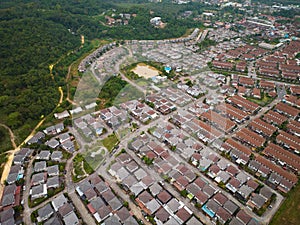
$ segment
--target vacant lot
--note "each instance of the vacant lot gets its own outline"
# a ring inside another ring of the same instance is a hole
[[[132,71],[133,72],[138,75],[138,76],[143,77],[147,79],[155,76],[158,76],[160,71],[159,71],[155,68],[150,66],[143,63],[139,63]]]
[[[300,184],[298,184],[288,195],[287,199],[285,201],[275,215],[270,223],[270,225],[286,225],[284,224],[293,225],[298,225],[300,222],[300,215],[299,211],[300,209]]]
[[[118,144],[119,141],[115,134],[110,134],[109,136],[102,141],[103,146],[107,148],[106,149],[110,152],[112,151],[114,147]]]

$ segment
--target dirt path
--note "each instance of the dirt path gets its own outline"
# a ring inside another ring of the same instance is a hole
[[[60,105],[63,101],[63,99],[64,95],[61,85],[58,89],[60,93],[60,99],[58,104]]]

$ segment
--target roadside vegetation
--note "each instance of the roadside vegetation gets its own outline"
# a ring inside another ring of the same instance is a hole
[[[0,126],[0,154],[1,154],[7,151],[8,150],[14,149],[13,148],[13,147],[11,143],[9,134],[8,132],[4,127]]]

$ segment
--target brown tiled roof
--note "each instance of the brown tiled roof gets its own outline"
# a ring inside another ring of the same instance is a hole
[[[299,171],[300,171],[300,157],[284,149],[279,146],[272,143],[270,143],[269,146],[266,147],[263,152],[265,154],[280,160],[281,161],[282,161],[293,167]]]
[[[243,210],[241,210],[237,213],[236,218],[237,218],[243,222],[245,224],[246,224],[250,221],[251,217],[252,216],[250,216]]]
[[[272,122],[277,124],[280,125],[288,119],[287,117],[280,114],[271,110],[266,114],[265,114],[263,119],[270,123]]]
[[[165,204],[173,197],[165,190],[164,190],[160,192],[157,196],[158,199],[164,204]]]
[[[288,145],[295,150],[300,150],[300,142],[299,138],[284,131],[280,131],[280,134],[277,136],[276,141],[278,142],[282,142]]]
[[[213,199],[222,206],[223,206],[228,199],[225,195],[219,192],[218,194],[217,192],[217,194],[213,196]]]
[[[291,131],[298,132],[296,133],[300,134],[300,122],[293,120],[292,121],[291,120],[287,126],[287,128]]]
[[[277,104],[275,108],[277,110],[287,114],[294,117],[298,115],[300,111],[300,110],[297,109],[289,105],[282,102],[281,102]]]
[[[240,106],[246,110],[250,112],[253,112],[259,108],[259,105],[248,100],[240,96],[236,95],[234,96],[229,98],[228,100],[235,104]]]
[[[237,118],[238,120],[242,120],[246,118],[248,115],[247,113],[227,103],[223,104],[221,104],[216,107],[217,110],[220,111],[221,111],[221,113],[229,115],[231,117]]]
[[[184,207],[180,209],[179,209],[177,213],[176,212],[177,217],[178,217],[184,222],[186,222],[191,216],[191,214],[189,212],[188,213]]]
[[[225,142],[233,148],[236,149],[236,150],[241,152],[248,156],[250,156],[252,152],[249,148],[235,141],[231,138],[230,138]]]
[[[243,129],[237,132],[236,135],[237,138],[246,142],[252,146],[257,147],[259,147],[263,145],[265,141],[265,138],[257,134],[252,131],[251,131],[247,128],[243,128]]]
[[[276,127],[270,124],[263,121],[259,118],[258,118],[254,119],[254,120],[250,122],[249,126],[253,128],[251,129],[257,130],[263,132],[266,136],[270,137],[277,129]]]
[[[276,165],[270,161],[259,155],[254,159],[271,170],[275,172],[279,175],[290,181],[295,184],[296,182],[297,184],[298,179],[296,175],[292,174],[287,171]]]

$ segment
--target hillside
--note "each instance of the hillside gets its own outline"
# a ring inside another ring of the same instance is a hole
[[[90,51],[91,47],[85,46],[81,52],[72,55],[65,59],[68,53],[79,48],[80,44],[80,35],[85,35],[85,45],[89,45],[91,40],[98,39],[156,39],[176,37],[183,35],[187,29],[201,25],[191,19],[181,19],[177,16],[185,10],[193,9],[199,12],[202,10],[198,3],[194,3],[184,6],[173,5],[168,3],[156,4],[141,0],[124,1],[120,0],[85,0],[81,1],[73,0],[39,0],[2,0],[0,7],[0,34],[1,38],[0,49],[0,122],[9,126],[16,134],[19,144],[43,115],[47,115],[53,110],[59,99],[58,85],[64,87],[65,83],[65,77],[68,65],[86,51]],[[126,26],[107,26],[105,15],[119,15],[119,13],[128,13],[133,15]],[[149,20],[155,16],[161,16],[163,21],[166,21],[167,25],[164,29],[158,29],[150,25]],[[57,63],[60,59],[64,59],[58,67],[54,68],[54,76],[50,76],[49,66]]]

